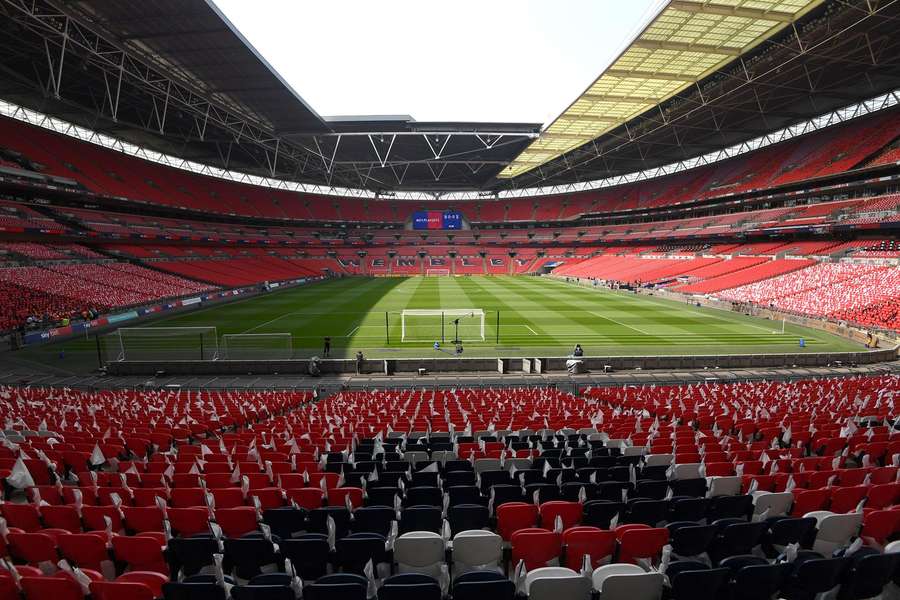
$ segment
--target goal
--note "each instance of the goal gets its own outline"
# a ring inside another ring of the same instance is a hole
[[[217,327],[132,327],[130,328],[120,328],[106,338],[108,356],[117,361],[158,361],[181,360],[215,360],[219,358]]]
[[[459,339],[463,341],[479,340],[484,341],[485,337],[485,312],[481,309],[408,309],[401,312],[401,341],[405,342],[424,341],[428,342],[453,340],[458,331]]]
[[[293,358],[293,348],[292,335],[288,333],[267,333],[263,334],[226,334],[222,336],[222,344],[221,349],[224,360],[287,360]]]
[[[427,268],[425,272],[426,276],[450,276],[450,269],[446,268]]]

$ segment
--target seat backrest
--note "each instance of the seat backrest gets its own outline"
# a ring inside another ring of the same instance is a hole
[[[604,579],[600,588],[601,598],[637,600],[659,600],[662,594],[664,577],[661,573],[641,573],[639,574],[628,574],[610,575]]]
[[[423,532],[419,531],[402,534],[394,542],[394,553],[395,561],[400,565],[404,565],[412,569],[428,567],[444,561],[444,542],[441,536],[433,532]]]
[[[489,531],[473,530],[461,532],[454,537],[453,544],[453,554],[454,562],[458,562],[470,568],[493,568],[499,565],[502,558],[502,537]]]

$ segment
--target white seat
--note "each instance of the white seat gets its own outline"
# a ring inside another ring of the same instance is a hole
[[[678,464],[674,466],[673,479],[678,480],[682,480],[697,479],[701,478],[700,471],[701,463],[688,463],[684,464]]]
[[[408,451],[404,453],[404,460],[413,465],[420,462],[426,462],[429,460],[428,453],[424,451]]]
[[[674,461],[674,454],[649,454],[644,458],[646,466],[664,466],[671,465]]]
[[[739,495],[741,488],[741,477],[737,476],[716,476],[707,478],[709,490],[708,497],[724,496],[730,496]]]
[[[477,473],[488,471],[497,471],[501,470],[500,460],[492,458],[480,458],[475,460],[474,465],[474,471]]]
[[[441,570],[445,557],[445,545],[442,536],[434,532],[416,531],[401,535],[394,541],[394,556],[399,573],[419,573],[439,578]]]
[[[443,463],[449,460],[457,460],[458,458],[456,452],[449,450],[444,450],[442,451],[434,451],[432,454],[432,460],[439,463]]]
[[[793,494],[790,492],[755,492],[752,494],[754,501],[754,514],[759,515],[769,509],[769,517],[784,516],[788,514],[793,503]]]
[[[573,570],[563,567],[542,567],[534,570],[526,574],[524,589],[530,600],[586,600],[590,597],[591,587],[590,581]]]
[[[813,547],[813,550],[829,557],[836,549],[848,544],[852,538],[858,535],[862,522],[863,515],[859,513],[838,514],[827,511],[814,511],[804,515],[805,518],[816,518],[818,531]]]
[[[453,577],[467,572],[478,570],[502,571],[501,565],[502,561],[503,543],[502,537],[490,531],[480,530],[470,530],[459,532],[453,539]]]
[[[646,572],[636,565],[624,564],[612,564],[598,567],[592,574],[592,581],[593,589],[599,592],[601,600],[659,600],[662,595],[664,576],[657,572]]]
[[[503,468],[510,471],[514,465],[518,471],[527,470],[531,468],[532,460],[529,458],[506,458],[504,464]]]
[[[628,446],[623,449],[623,456],[641,456],[645,454],[647,450],[644,446]]]

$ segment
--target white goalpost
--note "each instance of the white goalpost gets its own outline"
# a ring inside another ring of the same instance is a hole
[[[178,360],[217,360],[219,356],[218,337],[216,327],[123,327],[106,337],[107,353],[110,359],[117,361],[155,361]]]
[[[401,312],[401,341],[405,342],[422,341],[430,342],[448,340],[453,340],[458,335],[460,340],[485,340],[485,312],[481,309],[406,309]]]
[[[222,336],[222,353],[225,360],[287,360],[293,358],[293,350],[292,333],[274,333],[252,334],[226,334]]]
[[[425,275],[428,276],[450,276],[450,268],[426,268]]]

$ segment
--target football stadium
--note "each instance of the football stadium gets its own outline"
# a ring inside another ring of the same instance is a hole
[[[900,227],[900,0],[671,0],[417,3],[405,0],[280,3],[275,0],[0,0],[0,528],[0,600],[851,600],[900,598]]]

